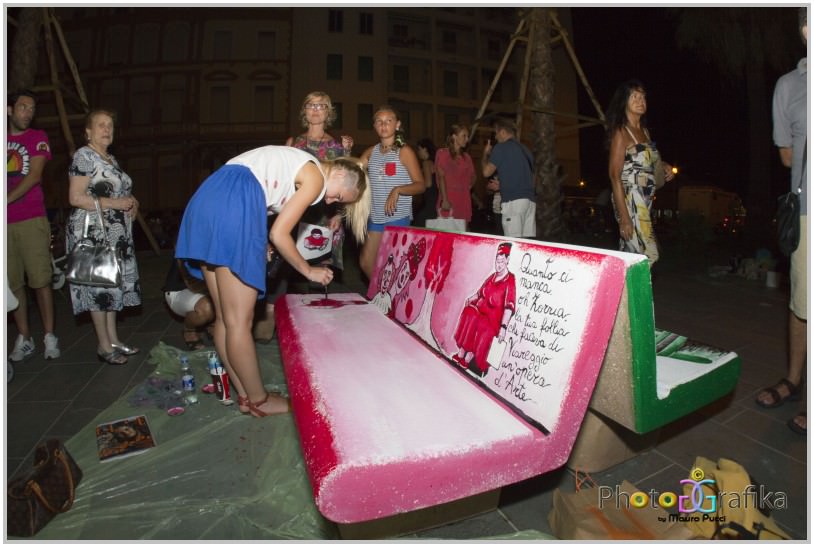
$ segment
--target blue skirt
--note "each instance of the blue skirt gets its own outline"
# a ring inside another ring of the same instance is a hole
[[[268,236],[265,196],[259,183],[247,167],[236,165],[224,165],[206,179],[191,198],[185,210],[180,227],[174,257],[183,260],[189,272],[196,278],[203,279],[201,265],[225,266],[244,283],[258,290],[260,298],[264,295],[266,288],[266,263]]]

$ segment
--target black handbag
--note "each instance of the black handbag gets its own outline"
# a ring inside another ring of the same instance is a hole
[[[73,248],[67,258],[65,277],[72,284],[112,288],[121,286],[122,280],[123,260],[120,252],[117,247],[109,242],[102,212],[98,199],[94,197],[97,216],[99,220],[103,237],[101,242],[97,242],[88,237],[89,219],[91,212],[86,211],[83,237]]]
[[[782,195],[778,198],[778,206],[776,216],[778,243],[779,250],[786,256],[790,256],[797,248],[799,244],[800,234],[800,196],[804,180],[804,175],[806,163],[806,148],[804,144],[803,160],[801,168],[799,185],[796,190]]]
[[[35,452],[34,467],[26,476],[10,481],[7,490],[7,533],[11,536],[28,537],[34,535],[48,523],[56,514],[68,511],[74,503],[76,487],[82,478],[83,473],[59,439],[49,439],[45,443],[38,445]]]

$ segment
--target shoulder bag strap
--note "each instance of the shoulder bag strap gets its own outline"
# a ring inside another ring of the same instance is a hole
[[[638,141],[632,132],[627,125],[624,125],[625,129],[634,141],[634,144],[639,144]]]
[[[797,191],[798,195],[802,192],[802,188],[805,181],[805,178],[804,178],[807,160],[807,138],[804,142],[803,151],[803,156],[801,165],[800,176],[800,180]]]
[[[95,195],[93,198],[96,210],[101,228],[104,242],[109,245],[105,224],[103,215],[99,200]],[[86,215],[85,233],[86,231],[85,237],[87,237],[87,231],[88,221]]]

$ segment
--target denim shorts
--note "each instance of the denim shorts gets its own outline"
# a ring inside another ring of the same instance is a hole
[[[367,230],[370,232],[383,232],[386,226],[411,226],[411,220],[408,216],[403,218],[383,223],[375,223],[369,219],[367,226]]]

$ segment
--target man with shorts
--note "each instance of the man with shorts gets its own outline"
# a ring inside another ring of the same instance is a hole
[[[779,78],[776,84],[773,99],[773,140],[779,151],[780,159],[784,166],[791,168],[790,188],[795,192],[801,185],[800,202],[800,238],[798,247],[791,255],[790,271],[789,356],[787,375],[773,386],[762,389],[755,402],[763,408],[779,407],[786,402],[799,400],[805,393],[802,383],[807,362],[807,289],[808,281],[807,258],[808,235],[807,220],[807,188],[808,184],[807,139],[807,57],[799,61],[797,68]],[[807,435],[807,420],[804,402],[803,409],[787,423],[791,430],[801,435]],[[807,45],[808,31],[806,6],[798,9],[798,24],[803,43]]]
[[[185,274],[179,261],[174,259],[168,272],[163,289],[166,303],[172,312],[184,318],[183,337],[185,344],[190,351],[195,351],[206,347],[200,336],[200,331],[214,321],[214,309],[204,283]]]
[[[533,157],[528,148],[516,139],[516,126],[511,120],[497,117],[493,125],[497,142],[493,147],[491,140],[485,145],[481,161],[483,176],[488,179],[496,173],[499,177],[499,182],[495,179],[489,181],[487,188],[492,191],[499,191],[501,202],[501,223],[504,236],[532,238],[536,236],[536,206],[533,175]]]
[[[51,231],[47,217],[41,181],[44,165],[52,157],[46,132],[30,128],[36,109],[36,98],[31,91],[19,91],[8,95],[7,106],[8,135],[7,140],[7,253],[9,287],[20,303],[13,313],[13,318],[19,332],[9,358],[15,364],[34,356],[35,344],[29,326],[26,284],[34,290],[44,329],[44,359],[55,359],[61,356],[57,338],[54,334],[54,312],[53,293],[51,285],[52,267],[50,248]]]

